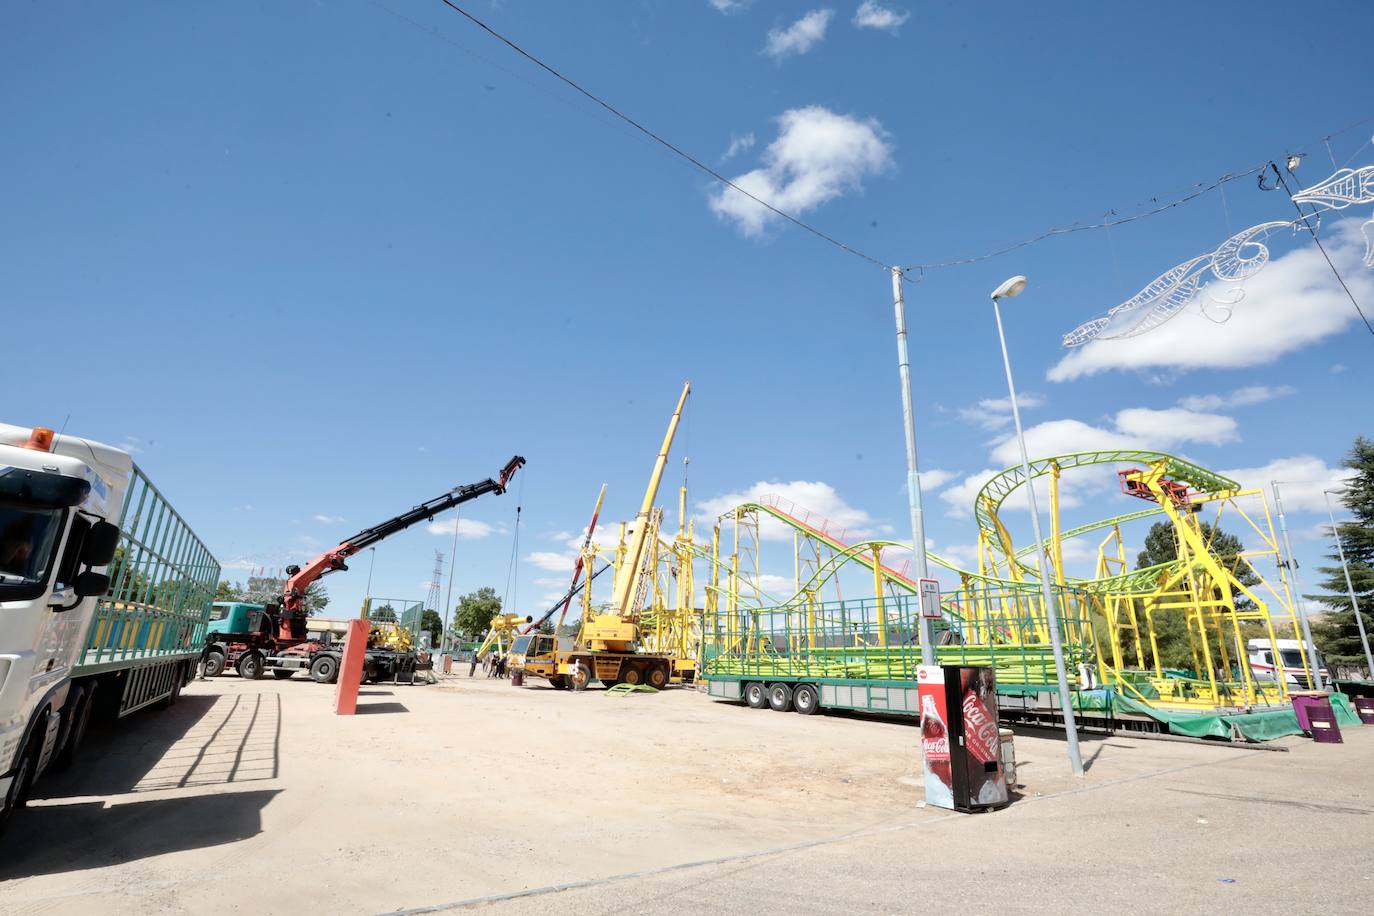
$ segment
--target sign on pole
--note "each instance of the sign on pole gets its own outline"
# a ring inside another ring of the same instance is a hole
[[[940,606],[940,585],[937,579],[923,578],[919,580],[919,588],[921,616],[927,619],[938,619],[942,617]]]

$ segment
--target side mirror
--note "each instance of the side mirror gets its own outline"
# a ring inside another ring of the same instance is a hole
[[[73,588],[78,598],[97,597],[102,597],[108,592],[111,580],[108,575],[91,571],[85,571],[76,578]]]
[[[116,552],[120,536],[120,529],[116,525],[103,521],[93,524],[83,543],[81,560],[83,564],[89,567],[106,566],[112,562]]]

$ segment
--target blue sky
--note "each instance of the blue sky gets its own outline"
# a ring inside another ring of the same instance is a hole
[[[878,268],[725,198],[711,181],[510,53],[436,1],[21,5],[0,37],[0,95],[9,141],[1,146],[0,291],[11,348],[3,367],[6,422],[46,424],[137,449],[137,458],[231,570],[291,563],[452,486],[492,475],[516,451],[530,459],[514,493],[468,507],[454,590],[505,586],[516,503],[523,504],[517,575],[520,610],[540,609],[568,572],[555,567],[605,481],[608,519],[632,516],[674,398],[685,378],[695,385],[679,446],[689,454],[694,512],[708,514],[739,494],[782,490],[871,531],[908,536],[889,278]],[[732,2],[556,3],[470,3],[475,14],[705,161],[884,263],[928,263],[984,252],[1055,226],[1141,211],[1221,175],[1302,149],[1304,182],[1374,161],[1369,121],[1324,143],[1319,139],[1369,116],[1368,4],[1202,4],[873,4]],[[975,265],[927,272],[907,287],[922,468],[929,470],[928,531],[938,550],[966,557],[976,534],[966,509],[979,472],[1007,464],[1005,395],[987,293],[1008,275],[1028,274],[1029,290],[1006,308],[1007,330],[1034,450],[1154,443],[1216,469],[1253,469],[1245,481],[1327,479],[1356,434],[1373,432],[1374,344],[1302,238],[1271,237],[1273,258],[1223,325],[1189,311],[1148,337],[1099,344],[1066,362],[1059,336],[1248,225],[1291,217],[1291,205],[1245,178],[1150,220],[1054,239]],[[420,599],[447,534],[420,527],[378,548],[373,594]],[[1356,295],[1374,313],[1374,283],[1359,262],[1364,206],[1326,236]],[[1320,485],[1289,498],[1301,553],[1316,560]],[[1101,482],[1081,487],[1075,519],[1132,509]],[[358,606],[367,574],[356,569],[326,580],[339,614]]]

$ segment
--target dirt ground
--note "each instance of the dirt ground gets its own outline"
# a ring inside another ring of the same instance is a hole
[[[1006,811],[969,817],[921,805],[916,728],[904,721],[833,715],[802,717],[712,701],[688,689],[620,698],[454,676],[435,686],[363,688],[357,717],[332,715],[333,690],[305,680],[244,682],[232,676],[193,684],[171,710],[141,714],[91,737],[84,760],[69,772],[48,777],[0,843],[0,913],[337,913],[440,912],[471,908],[503,912],[899,912],[934,906],[1021,911],[1119,907],[1161,912],[1252,908],[1368,912],[1374,884],[1374,728],[1349,729],[1341,747],[1286,738],[1280,752],[1112,737],[1085,737],[1088,776],[1069,775],[1061,740],[1046,732],[1019,731],[1020,796]]]

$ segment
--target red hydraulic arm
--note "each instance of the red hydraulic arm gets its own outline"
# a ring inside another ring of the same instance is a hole
[[[289,577],[284,584],[281,604],[280,639],[302,639],[305,635],[305,616],[300,607],[307,588],[322,576],[337,571],[347,571],[346,559],[366,548],[422,520],[432,520],[434,516],[487,493],[502,494],[518,469],[526,463],[524,457],[514,456],[500,472],[498,479],[490,479],[459,487],[371,528],[363,530],[314,558],[304,566],[289,566],[286,571]]]

